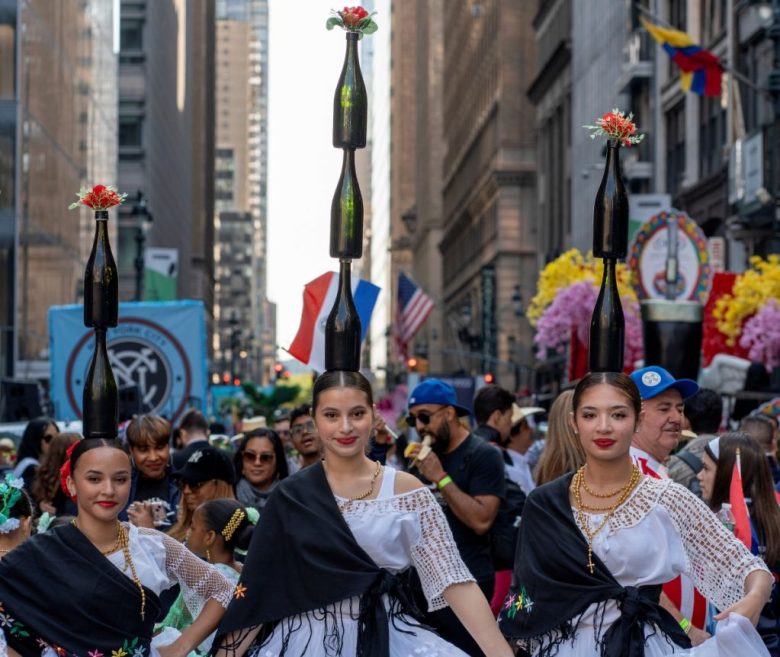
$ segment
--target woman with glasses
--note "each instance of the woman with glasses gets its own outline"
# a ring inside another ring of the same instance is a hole
[[[180,491],[172,477],[170,439],[172,429],[170,423],[162,417],[154,415],[142,415],[134,418],[127,426],[126,437],[133,465],[129,507],[120,514],[120,520],[127,520],[139,527],[155,528],[165,531],[177,521],[177,509],[180,498]]]
[[[173,476],[181,491],[181,501],[179,505],[177,524],[167,533],[175,539],[183,541],[191,526],[194,512],[202,504],[213,499],[235,499],[234,485],[235,481],[235,471],[229,455],[224,451],[208,444],[191,453],[183,468],[175,472]]]
[[[266,505],[256,528],[264,540],[253,540],[234,597],[211,650],[218,657],[297,657],[301,655],[414,657],[467,657],[464,653],[419,623],[408,580],[410,568],[417,569],[429,607],[440,608],[450,605],[467,626],[483,652],[491,657],[511,657],[512,651],[501,636],[486,601],[460,557],[444,514],[432,494],[414,477],[372,460],[365,454],[374,425],[373,395],[368,381],[358,372],[330,371],[319,377],[314,385],[312,412],[325,458],[280,483]]]
[[[25,490],[31,494],[33,484],[40,459],[48,450],[50,441],[59,431],[57,425],[53,419],[46,417],[40,417],[30,421],[27,425],[21,439],[17,455],[17,464],[13,471],[14,478],[23,478]]]
[[[260,428],[249,432],[242,438],[234,458],[234,466],[239,479],[236,488],[236,498],[243,504],[260,510],[265,506],[268,496],[277,483],[288,476],[288,470],[283,443],[276,432],[267,428]]]

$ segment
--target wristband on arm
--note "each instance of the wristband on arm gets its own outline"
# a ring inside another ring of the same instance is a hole
[[[448,474],[444,473],[446,474],[439,480],[436,483],[438,490],[443,490],[445,487],[453,482],[452,478]]]

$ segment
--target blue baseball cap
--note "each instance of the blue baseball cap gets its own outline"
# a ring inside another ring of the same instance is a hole
[[[459,416],[470,415],[469,409],[459,404],[455,390],[451,385],[439,379],[432,378],[427,379],[416,386],[413,390],[409,398],[408,403],[409,407],[422,404],[436,404],[454,407]]]
[[[667,389],[673,388],[678,390],[684,401],[692,396],[699,390],[699,386],[695,381],[688,379],[675,379],[672,374],[665,369],[659,366],[648,366],[633,372],[630,376],[636,385],[643,400],[651,399]]]

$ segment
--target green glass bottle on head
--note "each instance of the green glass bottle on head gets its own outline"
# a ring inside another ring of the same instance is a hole
[[[336,370],[356,371],[360,370],[361,321],[354,303],[351,286],[351,262],[347,260],[340,260],[340,276],[336,300],[327,320],[325,330],[325,366],[327,371]]]
[[[117,386],[108,357],[105,328],[95,328],[95,350],[92,357],[85,382],[83,394],[83,434],[85,438],[102,438],[113,439],[117,438],[118,414],[118,393]]]
[[[346,35],[347,45],[345,58],[334,96],[333,127],[333,146],[337,148],[359,149],[365,147],[367,142],[367,126],[368,106],[366,89],[359,63],[357,44],[359,34],[349,31]]]
[[[108,210],[96,210],[95,215],[95,230],[92,248],[85,271],[84,286],[84,324],[88,327],[97,327],[104,328],[117,326],[118,320],[118,276],[117,267],[112,253],[108,235]]]
[[[344,149],[342,169],[338,184],[332,200],[331,208],[330,247],[330,257],[342,259],[357,259],[362,257],[363,237],[363,216],[364,210],[362,197],[355,169],[355,152],[350,149]]]

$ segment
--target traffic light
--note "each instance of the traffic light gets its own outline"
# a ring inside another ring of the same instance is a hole
[[[241,385],[241,381],[239,378],[235,378],[233,381],[233,385],[235,386],[239,386]]]
[[[230,383],[230,378],[231,378],[229,374],[225,373],[222,378],[223,382],[223,383],[228,384]]]
[[[488,372],[483,375],[483,379],[486,384],[491,384],[495,383],[495,377],[493,373],[489,372]]]
[[[285,369],[282,363],[278,362],[274,365],[275,377],[278,380],[284,377],[285,371]]]
[[[428,374],[428,359],[421,356],[412,356],[408,358],[406,363],[408,371],[412,372],[416,372],[422,374]]]

